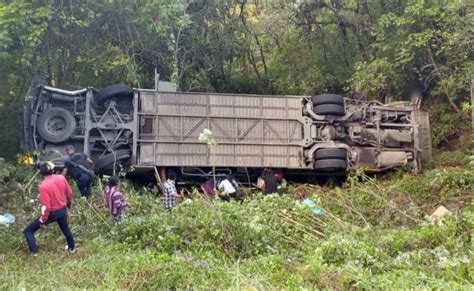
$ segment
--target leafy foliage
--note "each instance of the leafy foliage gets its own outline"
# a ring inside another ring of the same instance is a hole
[[[2,155],[12,158],[18,151],[21,102],[33,74],[40,69],[51,75],[53,84],[63,88],[75,89],[81,86],[103,87],[114,83],[125,82],[132,86],[153,87],[152,71],[157,68],[161,79],[175,81],[181,90],[220,92],[277,94],[311,94],[328,92],[349,93],[357,86],[371,99],[381,100],[400,99],[408,100],[413,89],[423,91],[425,105],[436,102],[448,105],[439,116],[435,113],[433,120],[439,120],[439,129],[435,126],[435,144],[441,144],[449,131],[447,124],[454,121],[451,110],[462,112],[459,106],[469,101],[469,84],[474,68],[472,58],[473,10],[467,1],[424,1],[420,0],[386,1],[252,1],[145,1],[138,4],[134,1],[96,3],[92,1],[70,2],[50,0],[39,2],[13,0],[0,2],[0,114],[7,122],[0,129]]]

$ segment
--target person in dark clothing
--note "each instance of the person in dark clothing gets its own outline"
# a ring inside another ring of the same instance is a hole
[[[40,217],[35,220],[23,231],[30,251],[34,255],[36,255],[38,251],[34,234],[41,228],[45,228],[49,223],[57,222],[67,241],[67,245],[65,249],[71,253],[75,253],[75,242],[69,227],[68,218],[68,209],[70,209],[72,205],[72,190],[65,177],[61,175],[53,175],[54,163],[47,161],[40,163],[39,167],[40,173],[44,178],[39,187],[41,211]]]
[[[354,90],[352,94],[351,93],[351,98],[355,101],[360,102],[365,100],[365,96],[364,95],[361,91],[360,87],[356,86]]]
[[[419,73],[414,79],[409,82],[408,83],[407,88],[407,92],[410,97],[411,102],[415,105],[417,106],[421,106],[421,103],[424,97],[426,97],[428,90],[429,89],[427,80],[421,76]]]
[[[263,195],[273,194],[278,192],[278,178],[273,172],[271,169],[265,169],[262,174],[262,178],[264,182],[264,186]]]
[[[73,145],[67,145],[66,148],[66,153],[69,157],[65,161],[65,168],[63,172],[64,175],[69,174],[69,176],[75,180],[76,182],[82,197],[90,198],[91,194],[91,187],[94,177],[94,173],[90,168],[93,162],[83,153],[76,153]]]

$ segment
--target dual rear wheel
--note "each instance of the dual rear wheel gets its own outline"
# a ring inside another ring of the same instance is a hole
[[[333,94],[323,94],[321,95],[317,95],[312,97],[313,109],[314,112],[319,115],[330,115],[341,116],[345,115],[345,106],[343,98],[341,95]]]
[[[321,148],[316,151],[314,155],[314,169],[319,172],[325,172],[325,173],[345,171],[348,167],[347,160],[347,150],[340,148]],[[345,105],[343,97],[341,95],[333,94],[324,94],[320,95],[312,96],[313,110],[315,114],[322,115],[342,116],[345,115]]]
[[[316,151],[314,155],[314,169],[319,172],[338,172],[345,171],[348,165],[347,162],[347,152],[345,149],[337,148],[321,148]]]

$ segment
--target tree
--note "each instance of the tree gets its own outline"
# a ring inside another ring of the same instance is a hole
[[[289,94],[349,93],[356,85],[368,92],[369,98],[383,101],[394,98],[407,100],[412,89],[422,90],[427,104],[434,101],[446,104],[456,112],[461,103],[469,100],[469,81],[474,74],[473,53],[474,17],[473,8],[465,0],[399,0],[395,1],[323,0],[188,0],[118,1],[0,0],[0,112],[6,120],[0,133],[5,137],[0,145],[3,154],[11,156],[18,151],[16,144],[19,138],[21,104],[32,76],[39,70],[50,73],[54,85],[68,89],[89,86],[99,88],[123,81],[131,86],[153,87],[152,71],[157,67],[161,79],[175,81],[181,90],[242,93]]]

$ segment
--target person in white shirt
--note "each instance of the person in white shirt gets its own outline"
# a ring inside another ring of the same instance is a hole
[[[230,175],[227,175],[226,179],[223,180],[218,184],[218,188],[221,193],[220,193],[219,197],[224,200],[229,201],[229,197],[233,198],[237,198],[238,185],[234,178]]]

